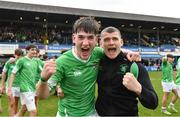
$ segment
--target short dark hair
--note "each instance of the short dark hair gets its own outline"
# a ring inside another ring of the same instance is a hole
[[[167,58],[173,58],[175,57],[171,54],[167,54]]]
[[[27,46],[26,49],[26,50],[30,50],[32,48],[36,48],[37,50],[37,46],[33,44],[31,44]]]
[[[121,37],[121,35],[120,30],[114,27],[110,26],[108,27],[107,27],[101,31],[101,35],[100,35],[102,38],[103,33],[107,32],[108,33],[118,32],[120,37]]]
[[[98,34],[100,26],[96,20],[94,18],[90,17],[82,17],[77,20],[76,21],[73,26],[73,33],[77,33],[78,32],[83,31],[87,33],[91,33]]]
[[[23,52],[19,47],[17,50],[16,48],[14,54],[18,56],[23,56],[24,53]]]

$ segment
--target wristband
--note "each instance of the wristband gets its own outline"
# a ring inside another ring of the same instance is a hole
[[[41,77],[40,80],[42,82],[47,82],[47,80],[45,80],[45,79]]]

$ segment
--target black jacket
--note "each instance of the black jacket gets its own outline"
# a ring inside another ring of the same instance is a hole
[[[125,55],[121,52],[114,60],[110,59],[106,56],[100,61],[100,65],[99,70],[97,81],[98,85],[98,97],[95,105],[97,113],[101,116],[138,116],[138,108],[137,104],[138,102],[137,97],[138,97],[142,105],[150,109],[155,109],[158,105],[158,99],[157,95],[152,86],[148,73],[142,64],[138,63],[139,71],[138,80],[142,86],[142,92],[140,97],[137,96],[135,92],[130,91],[122,84],[122,80],[125,73],[130,71],[130,67],[132,63],[132,62],[128,61],[128,60]]]

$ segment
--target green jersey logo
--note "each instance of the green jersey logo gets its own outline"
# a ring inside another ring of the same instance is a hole
[[[83,73],[82,72],[78,70],[79,71],[75,71],[74,74],[75,77],[79,76]]]
[[[30,63],[25,64],[28,66],[30,66]]]
[[[121,64],[119,67],[118,75],[119,74],[125,74],[127,72],[128,68],[129,67],[125,64]]]

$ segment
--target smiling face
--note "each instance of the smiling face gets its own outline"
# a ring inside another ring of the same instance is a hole
[[[168,62],[173,63],[174,62],[174,58],[172,57],[167,57]]]
[[[27,55],[30,59],[31,58],[36,56],[36,52],[37,48],[35,45],[29,45],[26,47]]]
[[[102,32],[101,35],[101,45],[103,48],[105,53],[108,58],[113,59],[117,57],[121,50],[120,49],[123,44],[123,41],[122,40],[119,32]]]
[[[87,60],[90,56],[92,52],[92,51],[94,48],[97,42],[95,34],[91,33],[87,33],[83,31],[79,31],[81,32],[74,33],[73,36],[73,42],[75,45],[75,52],[79,58],[81,58],[83,60]]]
[[[36,48],[30,48],[27,52],[27,56],[30,58],[36,57]]]

